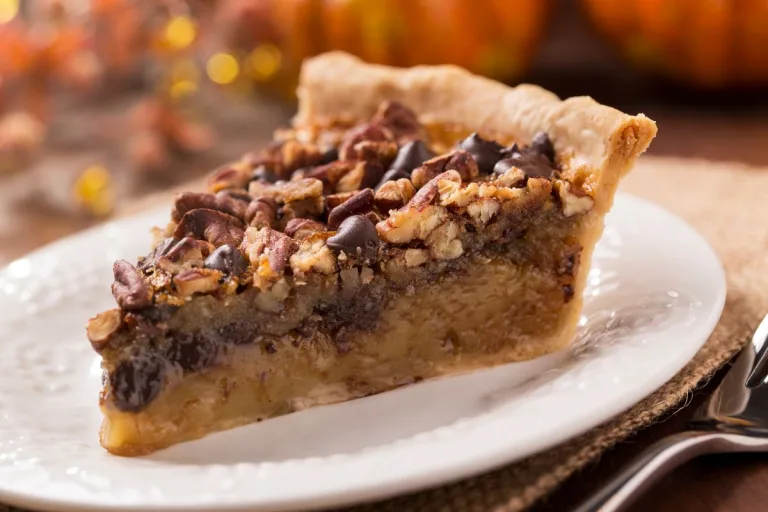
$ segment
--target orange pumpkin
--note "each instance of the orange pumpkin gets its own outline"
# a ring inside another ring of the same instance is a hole
[[[268,42],[276,44],[283,53],[283,66],[294,69],[303,58],[330,50],[345,50],[371,62],[395,65],[438,64],[455,64],[494,78],[510,80],[517,78],[527,69],[542,34],[547,17],[549,1],[541,0],[412,0],[233,0],[242,12],[270,12],[271,30],[265,30],[251,18],[245,16],[229,18],[233,23],[251,23],[254,34],[253,45]],[[272,39],[267,34],[277,34]]]
[[[751,87],[768,85],[768,59],[764,56],[768,45],[768,3],[764,0],[583,0],[583,5],[595,25],[614,43],[629,62],[642,69],[669,77],[686,84],[709,89],[719,89],[732,86]]]

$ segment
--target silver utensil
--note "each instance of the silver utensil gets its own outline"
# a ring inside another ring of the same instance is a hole
[[[686,431],[662,439],[649,447],[589,499],[576,508],[574,512],[612,512],[623,510],[645,490],[674,468],[699,455],[714,453],[739,452],[768,452],[768,337],[768,315],[757,328],[752,341],[739,354],[719,386],[712,395],[695,413]]]

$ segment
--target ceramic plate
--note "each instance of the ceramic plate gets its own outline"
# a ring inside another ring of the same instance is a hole
[[[649,202],[619,194],[594,258],[578,338],[571,348],[530,362],[512,364],[473,374],[427,382],[352,402],[312,409],[179,445],[143,458],[110,457],[98,444],[100,365],[83,332],[87,318],[114,305],[109,289],[112,262],[119,257],[133,260],[149,248],[149,226],[165,224],[169,208],[114,222],[63,240],[16,261],[0,272],[0,501],[36,509],[67,510],[244,510],[317,508],[375,499],[433,486],[489,470],[547,448],[594,427],[626,409],[662,385],[692,358],[711,332],[721,312],[725,296],[724,271],[708,244],[683,221]]]

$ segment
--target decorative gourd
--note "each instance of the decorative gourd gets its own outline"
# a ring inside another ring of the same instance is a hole
[[[404,66],[420,64],[456,64],[472,71],[499,79],[513,80],[524,72],[533,56],[546,22],[549,4],[547,0],[420,0],[234,0],[238,9],[229,9],[229,22],[242,25],[231,30],[239,35],[239,45],[242,49],[242,34],[250,23],[253,34],[252,47],[265,43],[273,43],[282,51],[282,67],[294,70],[303,58],[330,50],[345,50],[371,62]],[[265,28],[262,20],[244,13],[269,13],[269,29]]]
[[[768,85],[768,2],[761,0],[627,0],[583,0],[583,5],[596,27],[612,41],[629,62],[638,68],[704,89],[720,89],[730,87],[754,87]]]

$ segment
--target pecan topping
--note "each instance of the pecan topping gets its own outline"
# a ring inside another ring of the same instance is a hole
[[[378,251],[380,243],[376,228],[370,220],[361,215],[355,215],[345,219],[341,224],[337,233],[328,239],[326,243],[329,248],[338,254],[343,251],[347,256],[361,260],[365,263],[372,263],[378,260]]]
[[[246,209],[251,197],[243,192],[239,193],[232,190],[221,190],[216,195],[204,193],[186,192],[179,194],[176,198],[172,215],[173,222],[179,222],[185,213],[194,209],[205,209],[216,210],[236,217],[240,219],[244,218]]]
[[[373,190],[378,190],[386,183],[390,181],[402,179],[407,179],[410,181],[411,173],[402,169],[398,169],[394,168],[387,171],[382,177],[379,182]]]
[[[251,182],[249,186],[249,193],[255,197],[270,197],[280,203],[287,203],[312,198],[322,197],[323,193],[323,183],[319,180],[315,178],[300,178],[300,179],[289,181],[279,181],[273,184],[268,184],[260,182]]]
[[[147,283],[142,275],[135,267],[125,260],[117,260],[113,266],[114,282],[111,287],[112,293],[120,307],[125,310],[139,310],[152,304],[152,293]]]
[[[315,271],[324,274],[333,274],[336,270],[336,259],[326,243],[327,233],[315,233],[308,236],[302,241],[298,251],[290,257],[290,262],[291,268],[294,273],[300,275],[311,271]]]
[[[575,188],[567,181],[557,180],[554,185],[561,200],[563,207],[563,214],[567,217],[585,213],[593,208],[594,204],[594,200],[588,195],[580,190]]]
[[[277,176],[270,170],[264,165],[259,165],[252,171],[250,181],[258,181],[266,183],[273,183],[277,181]]]
[[[439,174],[449,170],[453,170],[457,171],[463,180],[470,181],[478,175],[478,167],[473,158],[467,151],[459,150],[448,154],[436,157],[427,161],[421,166],[414,170],[411,176],[411,180],[414,186],[418,189],[422,187],[429,181]]]
[[[216,192],[227,189],[241,189],[245,187],[250,180],[251,172],[249,168],[241,164],[233,164],[221,168],[215,172],[208,180],[208,189],[212,192]]]
[[[269,227],[275,222],[277,214],[277,205],[274,199],[268,196],[264,196],[255,199],[249,204],[246,210],[244,218],[248,225],[256,228]]]
[[[239,245],[242,239],[244,226],[240,220],[230,215],[215,210],[205,209],[194,209],[185,214],[176,229],[174,236],[181,239],[188,236],[205,240],[217,247],[224,244]]]
[[[197,293],[208,293],[217,290],[219,286],[219,281],[222,276],[221,272],[217,270],[207,269],[189,269],[177,275],[173,279],[173,283],[180,296],[185,297],[189,297]]]
[[[87,336],[93,348],[98,352],[105,348],[111,335],[117,331],[122,323],[121,313],[119,309],[113,309],[100,313],[95,317],[90,319],[87,325]]]
[[[399,144],[418,138],[423,138],[424,130],[418,120],[414,112],[403,104],[394,101],[382,103],[374,116],[372,121],[388,128],[394,134]]]
[[[324,224],[320,222],[308,219],[300,218],[294,218],[287,223],[283,233],[295,239],[302,239],[315,232],[322,232],[326,230],[326,228]]]
[[[342,177],[338,182],[336,186],[337,192],[346,192],[358,190],[364,188],[371,188],[379,182],[384,172],[384,168],[377,162],[371,162],[363,161],[357,163],[353,169]]]
[[[387,212],[401,207],[408,203],[415,193],[415,189],[409,179],[399,179],[396,181],[389,181],[384,183],[375,193],[375,206],[382,212]]]
[[[269,228],[256,229],[250,227],[246,232],[242,248],[251,263],[257,267],[257,271],[261,277],[274,277],[282,274],[291,256],[297,249],[296,242],[283,233]]]
[[[171,273],[176,273],[194,266],[202,266],[204,258],[208,256],[214,249],[213,245],[203,240],[197,240],[191,237],[185,237],[177,243],[162,257],[158,258],[157,263],[158,267]]]
[[[339,156],[342,161],[357,160],[376,161],[383,165],[389,164],[397,153],[397,144],[390,130],[378,124],[368,123],[356,127],[348,131],[339,150]]]
[[[333,229],[339,227],[343,220],[353,215],[361,215],[373,209],[374,205],[374,193],[369,187],[357,193],[343,203],[331,210],[328,216],[328,226]]]
[[[333,210],[332,209],[338,206],[352,197],[358,192],[356,191],[350,191],[346,192],[342,192],[326,196],[326,203],[329,209]]]

